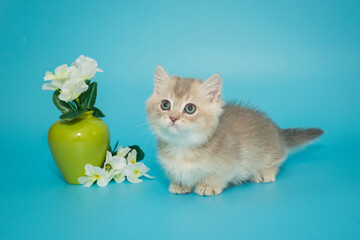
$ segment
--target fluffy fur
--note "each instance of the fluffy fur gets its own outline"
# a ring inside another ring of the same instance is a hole
[[[170,77],[162,67],[158,66],[155,73],[155,83],[154,92],[147,102],[147,110],[149,122],[158,138],[158,149],[160,162],[171,180],[169,191],[176,194],[184,194],[194,191],[198,194],[207,196],[220,194],[226,187],[247,181],[252,181],[257,183],[274,182],[280,165],[285,159],[289,150],[313,140],[322,135],[323,131],[317,128],[303,129],[299,128],[293,129],[280,129],[263,113],[253,108],[238,104],[225,104],[221,97],[222,81],[220,75],[215,74],[204,82],[197,79],[180,78],[176,76]],[[196,106],[196,112],[190,115],[184,111],[185,106],[190,103]],[[169,101],[171,106],[170,110],[162,110],[161,103],[165,100]],[[170,118],[177,119],[174,123]]]

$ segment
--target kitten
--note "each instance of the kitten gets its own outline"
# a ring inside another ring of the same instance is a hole
[[[147,110],[149,122],[158,139],[158,147],[159,159],[161,164],[172,181],[169,188],[170,192],[176,194],[185,194],[193,191],[199,195],[211,196],[220,194],[227,186],[248,181],[259,183],[274,182],[280,166],[290,150],[313,140],[322,135],[323,131],[317,128],[308,128],[280,129],[263,113],[252,108],[235,104],[225,104],[221,97],[222,81],[219,74],[215,74],[204,82],[197,79],[180,78],[176,76],[170,77],[162,67],[158,66],[155,73],[155,85],[153,94],[147,101]]]

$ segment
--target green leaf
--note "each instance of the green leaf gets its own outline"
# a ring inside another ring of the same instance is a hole
[[[93,109],[94,113],[93,111],[93,116],[100,118],[105,117],[104,113],[99,109],[95,107]]]
[[[68,103],[59,99],[60,91],[58,90],[56,90],[53,95],[53,101],[55,105],[63,114],[71,112],[73,112],[73,110],[72,106]]]
[[[108,150],[110,153],[111,151],[112,156],[115,156],[117,152],[117,147],[119,142],[118,140],[113,148],[111,148],[110,144]]]
[[[97,91],[97,84],[98,83],[94,82],[90,84],[88,90],[87,90],[81,100],[79,97],[80,103],[80,105],[82,109],[85,109],[92,110],[94,106],[96,101]]]
[[[87,79],[86,81],[85,79],[85,83],[88,85],[89,85],[91,80]]]
[[[111,152],[112,156],[115,156],[117,152],[117,148],[119,141],[117,141],[114,147],[115,148],[111,148],[111,147],[109,144],[108,151]]]
[[[138,162],[144,159],[145,155],[145,154],[142,150],[138,145],[133,145],[128,147],[132,150],[135,149],[137,152],[137,157],[136,161]]]
[[[115,145],[113,149],[113,153],[112,151],[113,155],[116,155],[117,151],[117,147],[119,142],[119,140],[118,140]]]
[[[85,107],[85,103],[87,102],[86,98],[87,100],[89,93],[90,92],[86,91],[84,92],[78,97],[79,101],[78,102],[80,109],[86,109]]]
[[[73,120],[78,117],[85,112],[89,111],[85,109],[81,109],[83,110],[73,111],[75,112],[69,112],[64,114],[60,116],[60,119],[64,120],[69,121]]]

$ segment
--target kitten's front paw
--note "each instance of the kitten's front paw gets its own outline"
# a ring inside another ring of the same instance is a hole
[[[181,185],[175,183],[171,183],[169,187],[169,191],[174,194],[184,194],[191,193],[192,191],[192,189],[188,187],[185,187]]]
[[[220,187],[207,185],[205,184],[198,184],[195,189],[195,193],[202,196],[213,196],[218,195],[224,190]]]

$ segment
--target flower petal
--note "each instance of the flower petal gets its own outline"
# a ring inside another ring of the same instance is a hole
[[[145,173],[143,173],[143,177],[144,176],[148,178],[153,179],[156,178]]]
[[[105,170],[99,167],[93,167],[92,171],[93,169],[93,174],[96,174],[100,176],[104,177],[106,174]]]
[[[128,176],[132,176],[134,174],[135,166],[132,164],[125,166],[123,170],[124,174],[128,177]]]
[[[108,186],[108,184],[110,180],[106,177],[105,176],[97,180],[97,185],[100,187],[105,187],[107,184]]]
[[[43,77],[44,81],[54,80],[53,79],[55,78],[52,72],[48,71],[44,74],[46,75]]]
[[[59,66],[55,69],[55,74],[58,75],[64,75],[64,72],[65,74],[68,67],[67,64],[64,64]]]
[[[125,157],[131,149],[128,147],[123,148],[120,146],[117,152],[117,155],[121,157]]]
[[[139,183],[143,181],[143,180],[140,179],[133,176],[129,176],[128,178],[127,176],[127,180],[132,183]]]
[[[89,177],[80,177],[79,176],[78,181],[80,184],[84,184],[84,187],[91,187],[93,183],[94,183],[96,179]]]
[[[79,80],[75,82],[75,88],[78,92],[83,93],[81,92],[87,91],[88,87],[88,86],[85,82],[84,80]]]
[[[121,172],[113,176],[114,180],[118,183],[120,183],[124,181],[125,179],[125,175]]]
[[[96,180],[92,180],[90,181],[85,184],[84,183],[84,187],[91,187],[95,181]]]
[[[134,149],[128,154],[127,159],[128,164],[134,164],[136,163],[136,159],[137,153],[135,149]]]
[[[112,167],[115,169],[121,169],[125,167],[126,165],[126,159],[118,156],[113,156],[111,162]]]
[[[85,167],[85,175],[90,176],[94,175],[93,174],[93,166],[90,164],[86,164]]]
[[[90,179],[89,177],[80,177],[79,176],[78,181],[80,184],[84,184],[88,182]]]
[[[106,172],[105,174],[105,178],[107,178],[110,182],[112,180],[114,175],[114,171],[112,169],[110,172]]]
[[[72,66],[77,68],[77,73],[73,76],[77,79],[82,79],[84,80],[93,78],[96,73],[97,72],[101,72],[102,70],[96,67],[98,66],[97,62],[93,59],[89,57],[85,57],[84,55],[80,55],[78,59],[77,58],[73,64],[72,62]],[[76,78],[75,76],[76,74]]]
[[[106,157],[104,167],[105,165],[105,164],[109,163],[112,159],[112,155],[108,150],[106,153]]]
[[[71,97],[72,95],[69,89],[62,89],[62,90],[59,96],[58,96],[60,100],[68,102],[69,101],[71,101]]]
[[[136,168],[137,168],[143,172],[146,172],[150,170],[144,163],[140,162],[136,162],[135,164]]]
[[[57,90],[58,88],[51,82],[49,83],[44,83],[42,86],[42,90]]]

